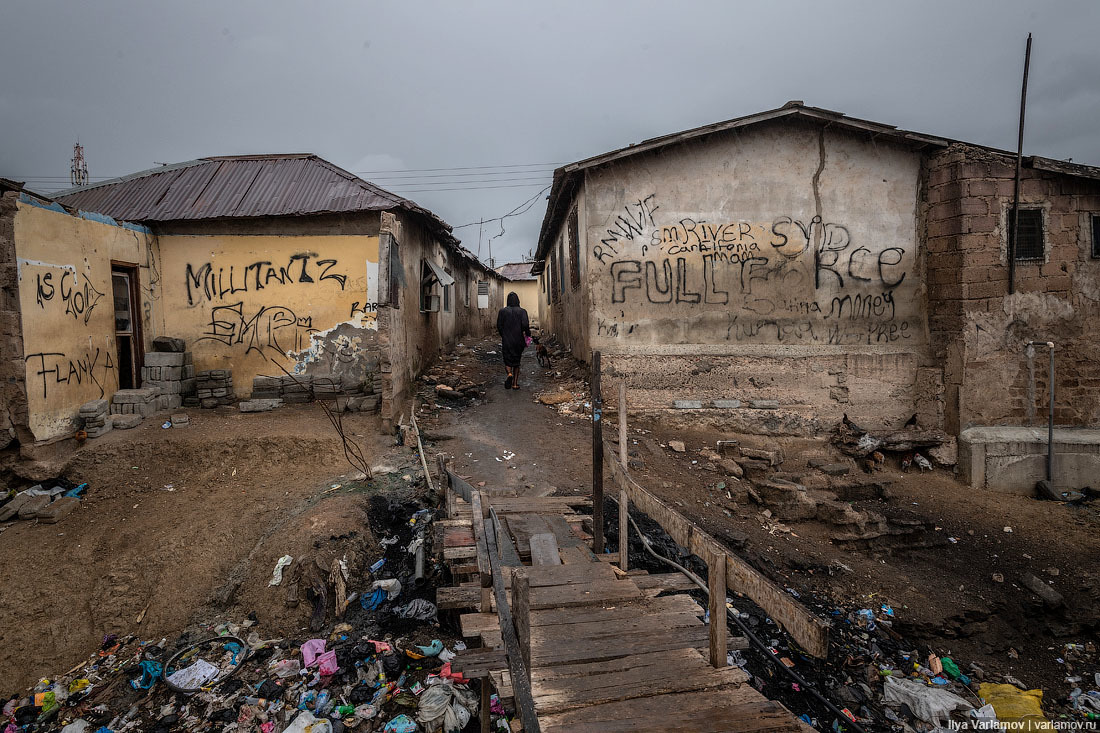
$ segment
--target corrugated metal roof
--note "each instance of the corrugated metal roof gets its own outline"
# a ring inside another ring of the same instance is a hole
[[[534,264],[533,262],[522,262],[520,263],[507,263],[496,268],[497,273],[510,280],[516,281],[519,280],[534,280],[538,278],[531,274],[531,269]]]
[[[451,228],[443,220],[416,204],[360,178],[311,153],[212,157],[152,169],[121,178],[59,192],[53,197],[67,206],[102,213],[121,220],[144,222],[159,222],[204,219],[302,215],[404,209],[429,218],[436,228],[449,235]]]

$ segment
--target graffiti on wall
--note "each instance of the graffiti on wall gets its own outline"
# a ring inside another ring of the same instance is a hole
[[[619,317],[615,323],[600,322],[598,335],[628,339],[642,320],[660,320],[662,312],[683,319],[704,311],[724,313],[727,323],[725,338],[729,341],[774,343],[883,344],[913,338],[917,325],[898,312],[895,293],[908,277],[907,248],[896,243],[859,242],[846,225],[816,215],[808,219],[782,215],[764,223],[742,220],[714,222],[688,216],[669,223],[653,216],[660,208],[654,193],[629,204],[598,232],[599,241],[591,247],[595,275]]]
[[[232,298],[242,293],[253,293],[279,286],[291,284],[318,284],[326,280],[334,282],[343,290],[349,277],[338,269],[338,259],[322,259],[315,253],[298,253],[290,256],[285,265],[264,260],[259,260],[238,268],[234,265],[216,266],[210,261],[197,265],[186,263],[184,276],[188,305],[192,306],[199,303]]]
[[[228,347],[243,346],[246,354],[255,352],[267,360],[273,357],[285,357],[288,352],[301,350],[309,344],[310,335],[316,331],[312,324],[312,316],[306,315],[300,316],[287,306],[280,305],[260,306],[253,310],[247,310],[243,301],[229,305],[212,307],[205,332],[198,340],[216,342]]]
[[[40,384],[42,398],[46,400],[57,391],[80,387],[84,385],[93,385],[98,391],[98,398],[105,397],[106,386],[114,386],[110,376],[115,369],[114,361],[110,350],[97,349],[86,349],[79,353],[68,354],[63,352],[39,352],[25,356],[28,382],[34,385],[36,390]]]
[[[51,311],[65,317],[88,324],[93,312],[105,293],[95,286],[89,269],[85,267],[83,275],[79,273],[76,266],[69,264],[56,264],[20,258],[19,262],[20,276],[22,280],[23,269],[29,267],[35,269],[34,282],[35,303],[42,311]]]

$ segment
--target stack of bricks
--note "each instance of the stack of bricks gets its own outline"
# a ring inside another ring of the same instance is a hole
[[[336,400],[338,411],[359,411],[372,412],[378,409],[381,397],[382,386],[381,373],[370,373],[363,379],[346,375],[300,375],[276,377],[272,376],[258,376],[253,379],[252,400],[269,399],[281,399],[286,403],[306,403],[312,397],[319,400]]]
[[[112,429],[112,423],[109,418],[110,404],[107,399],[97,399],[84,404],[79,411],[79,415],[83,422],[83,427],[89,438],[98,438]]]
[[[179,408],[184,397],[194,393],[196,388],[196,381],[191,352],[168,352],[156,351],[145,354],[145,364],[142,368],[142,382],[144,387],[157,389],[159,393],[158,400],[158,409],[162,410]]]
[[[204,371],[197,373],[196,395],[202,408],[209,409],[222,405],[232,405],[235,401],[231,370],[223,370],[218,369]]]
[[[158,410],[158,390],[154,388],[143,388],[141,389],[131,389],[119,390],[113,395],[110,409],[111,415],[137,415],[144,419]]]

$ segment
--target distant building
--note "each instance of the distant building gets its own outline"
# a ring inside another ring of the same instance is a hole
[[[519,297],[521,306],[527,310],[532,324],[537,325],[539,321],[539,306],[538,277],[531,271],[535,262],[529,262],[507,263],[496,268],[497,273],[510,281],[506,286],[507,292],[516,292]]]
[[[1056,421],[1062,426],[1098,426],[1100,416],[1100,169],[1032,156],[1024,159],[1019,241],[1012,264],[1009,257],[1015,154],[912,132],[793,102],[779,109],[663,136],[557,169],[536,251],[542,325],[584,358],[598,348],[612,381],[628,380],[632,409],[673,409],[677,400],[700,401],[706,411],[693,417],[734,429],[767,434],[822,436],[845,414],[867,427],[900,427],[915,413],[923,427],[943,427],[961,438],[964,474],[980,485],[1028,487],[1042,474],[1045,431],[1013,434],[1012,427],[1040,424],[1046,411],[1046,353],[1028,357],[1025,340],[1055,341],[1057,363]],[[1079,431],[1058,438],[1067,457],[1058,463],[1071,484],[1085,467],[1100,468],[1094,439]]]
[[[237,397],[247,397],[259,375],[328,374],[382,385],[380,409],[384,427],[391,428],[408,405],[415,378],[425,366],[462,336],[490,333],[503,300],[502,279],[461,246],[446,223],[426,209],[363,180],[312,154],[214,157],[162,167],[60,193],[52,201],[26,192],[17,182],[4,181],[0,203],[0,303],[4,343],[2,444],[50,441],[73,435],[79,405],[141,383],[141,365],[154,337],[164,335],[185,338],[196,369],[232,369]]]

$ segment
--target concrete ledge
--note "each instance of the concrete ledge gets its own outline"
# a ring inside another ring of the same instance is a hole
[[[1047,429],[1043,427],[992,426],[967,428],[959,436],[959,470],[963,480],[973,487],[1032,496],[1036,482],[1045,478],[1047,447]],[[1054,484],[1059,490],[1076,489],[1100,484],[1100,429],[1056,427],[1054,431]]]

